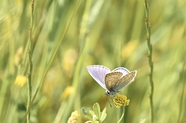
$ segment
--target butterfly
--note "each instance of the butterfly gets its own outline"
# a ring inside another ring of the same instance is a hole
[[[118,67],[111,71],[110,69],[102,65],[91,65],[86,67],[89,73],[93,78],[100,86],[106,90],[106,95],[114,95],[118,93],[120,89],[128,85],[132,82],[133,82],[136,76],[137,72],[136,70],[130,72],[129,70],[123,67]]]

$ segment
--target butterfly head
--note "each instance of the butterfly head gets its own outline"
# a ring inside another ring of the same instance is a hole
[[[120,92],[115,90],[114,90],[110,89],[112,90],[106,90],[105,93],[108,97],[110,95],[114,95]]]
[[[106,90],[105,94],[108,96],[111,94],[109,90]]]

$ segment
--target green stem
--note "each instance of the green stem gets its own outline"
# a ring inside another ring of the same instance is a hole
[[[33,43],[32,33],[33,29],[32,31],[33,26],[34,14],[34,0],[32,0],[31,9],[31,22],[29,32],[29,43],[28,41],[29,46],[28,50],[29,60],[29,66],[28,81],[28,95],[27,110],[28,111],[27,118],[27,123],[30,123],[30,112],[29,107],[31,107],[32,90],[32,70],[33,66],[32,61],[33,47],[32,45]]]
[[[51,64],[52,64],[53,61],[55,56],[56,56],[56,54],[60,46],[60,45],[62,42],[66,34],[68,29],[69,29],[70,24],[72,20],[72,19],[77,11],[77,10],[79,7],[82,0],[79,0],[76,4],[76,5],[71,15],[64,31],[64,32],[60,38],[60,39],[51,57],[51,59],[50,59],[45,71],[44,72],[44,73],[38,86],[35,93],[34,94],[32,99],[31,104],[33,104],[33,100],[34,101],[36,97],[38,92],[39,92],[39,90],[41,87],[44,80],[46,76],[46,74],[47,74]],[[24,119],[23,117],[22,123],[24,123],[24,122],[29,110],[30,110],[30,104],[29,106],[26,113],[25,114]]]
[[[184,78],[185,74],[184,69],[185,71],[186,62],[183,63],[182,71],[180,75],[180,80],[182,83],[180,84],[184,85],[182,87],[180,101],[179,108],[179,112],[178,119],[177,123],[181,123],[181,119],[183,115],[184,104],[185,92],[186,82]]]
[[[149,13],[149,6],[147,2],[147,0],[144,1],[145,5],[145,11],[146,15],[145,22],[147,34],[146,37],[148,48],[148,55],[149,69],[150,73],[149,71],[149,80],[151,88],[150,94],[149,96],[150,100],[151,116],[151,123],[153,123],[154,116],[153,103],[153,95],[154,91],[153,76],[153,69],[152,54],[152,46],[150,38],[151,40],[151,31],[150,26],[150,22],[149,18],[150,20]]]
[[[126,107],[122,106],[123,107],[121,116],[117,123],[120,123],[122,120],[124,116],[125,108]],[[123,122],[124,122],[124,121],[123,120]]]
[[[74,89],[74,93],[70,96],[68,101],[68,105],[65,109],[65,113],[64,113],[62,118],[61,123],[66,122],[69,116],[67,115],[69,115],[71,111],[71,107],[72,109],[73,105],[76,106],[78,110],[79,108],[80,110],[80,104],[78,103],[75,104],[77,105],[74,105],[74,101],[79,102],[80,102],[80,96],[79,92],[80,94],[79,85],[79,78],[80,78],[79,76],[82,68],[82,64],[84,59],[85,47],[87,46],[85,46],[87,39],[88,41],[88,35],[87,37],[89,30],[88,32],[87,27],[89,16],[90,10],[92,2],[92,0],[88,0],[87,2],[86,0],[86,5],[82,20],[82,26],[80,28],[80,37],[79,39],[81,43],[79,55],[77,62],[75,66],[75,68],[74,72],[72,85]]]

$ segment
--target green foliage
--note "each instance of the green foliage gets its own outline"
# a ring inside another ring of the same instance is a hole
[[[97,103],[96,102],[93,106],[93,110],[89,109],[91,108],[83,107],[82,110],[83,114],[91,121],[87,121],[86,123],[90,122],[91,123],[99,123],[103,122],[107,115],[106,113],[106,109],[105,107],[101,113],[100,109],[100,105]]]
[[[117,108],[110,106],[108,101],[109,97],[105,96],[105,90],[100,87],[91,77],[86,70],[86,66],[94,64],[100,64],[106,66],[111,69],[121,66],[131,70],[137,70],[138,72],[135,81],[120,92],[130,98],[130,105],[125,108],[124,122],[129,123],[145,122],[150,123],[150,107],[149,96],[151,88],[149,81],[148,47],[146,40],[145,13],[144,0],[77,0],[35,0],[33,15],[32,14],[32,0],[0,0],[0,123],[21,123],[26,115],[27,108],[30,108],[30,123],[66,123],[72,112],[75,111],[80,112],[82,107],[89,107],[96,102],[99,102],[100,108],[93,108],[93,112],[101,118],[100,109],[107,109],[107,116],[104,121],[106,123],[110,122],[114,123],[118,121],[123,114]],[[149,6],[151,33],[152,54],[154,91],[153,95],[154,123],[182,123],[186,122],[186,108],[185,104],[186,100],[186,90],[185,92],[186,74],[186,15],[185,17],[186,4],[186,0],[169,0],[165,1],[159,0],[148,0]],[[81,123],[87,121],[81,114],[77,122]],[[30,79],[30,86],[24,85],[23,81]],[[31,98],[30,106],[27,107],[29,95]],[[30,26],[32,26],[32,34],[30,34]],[[32,46],[27,43],[32,40]],[[29,87],[31,87],[28,95]]]

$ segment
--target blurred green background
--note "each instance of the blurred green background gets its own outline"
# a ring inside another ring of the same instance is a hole
[[[130,100],[130,104],[125,110],[124,123],[150,123],[150,101],[149,103],[150,85],[148,75],[149,71],[149,67],[147,54],[148,50],[146,39],[145,17],[144,0],[61,0],[36,0],[34,4],[34,17],[31,16],[31,0],[1,0],[0,3],[0,123],[21,123],[26,112],[28,83],[21,87],[15,84],[16,77],[21,75],[25,77],[29,72],[28,47],[29,35],[29,27],[32,18],[34,20],[33,27],[33,52],[32,59],[33,63],[32,76],[32,98],[38,88],[39,90],[31,107],[30,123],[66,123],[72,112],[77,110],[80,116],[78,122],[84,122],[87,120],[81,112],[81,107],[91,107],[97,101],[101,106],[101,111],[105,106],[107,109],[107,116],[104,123],[116,123],[118,120],[118,109],[114,107],[110,107],[109,98],[105,94],[105,90],[100,87],[87,72],[86,66],[93,64],[100,64],[109,67],[111,70],[119,66],[125,67],[130,70],[138,70],[136,80],[129,86],[123,89],[121,93],[126,95]],[[154,123],[186,123],[186,92],[185,88],[186,76],[186,1],[182,0],[149,0],[150,8],[151,36],[151,40],[153,47],[153,52],[152,56],[154,65],[154,74],[153,78],[154,82]],[[77,10],[75,10],[77,2],[81,2]],[[66,26],[69,26],[66,35],[64,37]],[[76,13],[71,20],[70,19],[72,13]],[[53,53],[57,49],[56,55]],[[53,61],[51,65],[49,61]],[[41,88],[38,87],[41,83]]]

